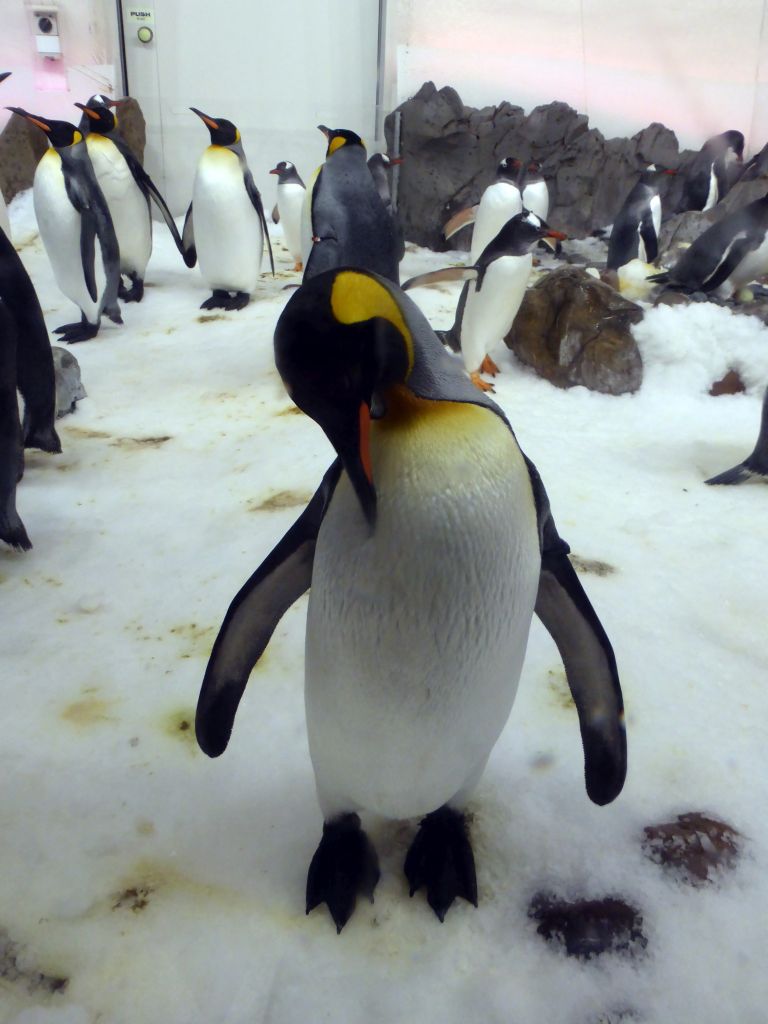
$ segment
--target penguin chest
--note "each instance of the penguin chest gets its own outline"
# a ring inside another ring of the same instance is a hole
[[[124,272],[138,273],[142,278],[151,253],[152,244],[151,217],[148,202],[138,185],[122,153],[109,139],[92,134],[87,137],[86,142],[94,172],[107,202],[120,249],[120,267]]]
[[[720,290],[725,297],[730,297],[731,293],[768,273],[768,232],[766,232],[759,246],[748,252],[744,258],[736,267]]]
[[[306,703],[310,748],[321,796],[341,806],[354,806],[395,818],[429,812],[449,800],[482,767],[506,720],[515,696],[537,589],[540,565],[535,509],[527,469],[513,436],[501,419],[488,409],[456,403],[434,403],[453,407],[428,414],[424,423],[394,428],[375,423],[372,439],[373,476],[378,496],[377,523],[370,531],[346,475],[342,475],[318,537],[310,596],[306,651]]]
[[[260,272],[263,244],[261,223],[245,188],[243,170],[237,155],[224,147],[210,146],[199,162],[193,189],[193,217],[195,241],[201,273],[209,288],[251,293],[255,287]]]
[[[522,210],[522,199],[519,189],[511,183],[501,181],[489,186],[483,194],[477,213],[473,232],[469,263],[475,263],[485,248],[499,232],[506,222]]]
[[[283,226],[285,243],[294,260],[302,260],[301,222],[306,190],[300,185],[296,183],[287,183],[278,186],[278,207],[280,215],[280,221]]]
[[[523,206],[541,219],[546,220],[549,210],[549,199],[548,188],[544,180],[528,184],[524,189],[522,197]]]
[[[477,371],[483,359],[508,333],[523,299],[532,268],[532,255],[526,254],[522,256],[503,256],[495,260],[488,266],[479,292],[475,285],[470,286],[461,327],[461,349],[466,369],[471,373]]]
[[[61,158],[55,150],[49,148],[38,164],[33,181],[33,203],[41,237],[53,270],[58,286],[67,297],[78,305],[90,322],[97,322],[99,305],[92,300],[86,285],[80,248],[81,218],[67,195]],[[101,261],[99,257],[99,242],[96,238],[95,272],[98,292],[102,293],[104,281]]]

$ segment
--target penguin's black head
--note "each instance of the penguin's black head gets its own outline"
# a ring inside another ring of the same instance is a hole
[[[361,146],[365,151],[365,146],[361,138],[355,133],[346,129],[331,129],[323,125],[317,125],[318,129],[323,132],[328,140],[328,143],[326,155],[327,157],[343,146]]]
[[[744,139],[744,135],[740,132],[735,130],[731,130],[726,132],[722,135],[727,147],[734,151],[739,162],[743,161]]]
[[[270,174],[274,174],[279,176],[278,184],[281,182],[295,171],[294,165],[289,161],[280,161],[276,166],[269,171]]]
[[[74,104],[87,115],[89,128],[92,133],[105,135],[114,130],[117,125],[117,119],[114,113],[106,105],[100,104],[91,104],[90,101],[87,105],[79,103]]]
[[[234,145],[240,141],[241,137],[238,129],[233,123],[225,119],[219,118],[213,118],[194,107],[189,108],[202,119],[210,131],[211,144],[225,147]]]
[[[12,72],[8,71],[9,72],[1,72],[0,75],[0,83],[10,76]]]
[[[21,116],[45,132],[52,146],[57,149],[63,149],[83,141],[83,135],[76,126],[68,122],[46,119],[30,113],[19,107],[7,107],[7,109]]]
[[[369,442],[370,420],[384,414],[387,390],[405,381],[413,364],[413,341],[396,296],[397,289],[376,274],[352,268],[337,268],[308,279],[291,297],[278,321],[274,338],[276,366],[294,403],[320,425],[339,455],[370,525],[375,522],[376,496],[372,474]]]
[[[496,170],[496,176],[497,180],[504,180],[515,181],[518,174],[522,166],[521,160],[511,156],[505,156],[498,164]]]

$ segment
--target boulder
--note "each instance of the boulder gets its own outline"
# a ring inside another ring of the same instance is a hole
[[[579,268],[567,267],[551,272],[526,293],[514,323],[504,342],[518,358],[556,386],[563,388],[581,385],[593,390],[616,395],[636,391],[642,383],[642,359],[629,327],[643,318],[642,308],[622,296],[612,288]]]
[[[16,114],[12,115],[0,137],[0,184],[5,200],[9,203],[16,194],[31,187],[37,163],[48,148],[48,144],[44,132]]]
[[[405,159],[399,175],[398,208],[407,240],[441,251],[450,248],[469,248],[470,231],[460,232],[447,244],[442,236],[442,225],[457,211],[478,202],[485,188],[493,181],[497,164],[505,156],[539,160],[550,191],[549,223],[573,236],[582,236],[611,223],[641,171],[650,161],[676,168],[680,159],[675,133],[655,122],[630,139],[606,140],[600,131],[589,127],[588,118],[561,101],[537,107],[526,116],[522,108],[506,102],[479,110],[464,106],[456,91],[448,86],[438,90],[432,82],[426,82],[416,95],[398,107],[401,117],[400,153]],[[394,152],[395,111],[384,122],[389,152]],[[676,180],[670,177],[663,182],[662,202]]]
[[[56,391],[56,418],[75,412],[76,402],[88,396],[82,384],[79,363],[75,357],[70,351],[59,346],[52,346]]]
[[[677,816],[677,820],[645,827],[642,846],[645,853],[650,859],[692,886],[697,886],[715,881],[722,873],[735,867],[740,853],[740,835],[732,826],[701,812],[691,812]]]
[[[142,164],[146,142],[146,123],[140,106],[135,98],[129,97],[122,101],[117,109],[118,127],[127,144]]]
[[[596,900],[580,899],[569,901],[548,893],[538,893],[530,903],[528,916],[539,922],[537,932],[546,940],[560,943],[566,955],[587,960],[607,952],[622,953],[632,956],[642,954],[647,946],[647,940],[642,930],[643,918],[639,911],[620,898],[608,897]]]

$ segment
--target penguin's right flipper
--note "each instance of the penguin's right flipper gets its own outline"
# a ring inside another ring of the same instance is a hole
[[[761,239],[754,235],[742,237],[737,237],[731,246],[727,248],[720,263],[714,268],[712,272],[703,279],[700,286],[703,291],[713,291],[726,281],[738,266],[750,252],[758,248]]]
[[[460,230],[464,227],[475,222],[479,205],[474,206],[460,211],[448,220],[443,227],[442,234],[447,241]]]
[[[468,281],[477,280],[481,273],[476,266],[470,267],[448,267],[418,275],[407,280],[401,287],[403,291],[422,286],[429,286],[443,282]]]
[[[83,208],[81,215],[80,252],[84,278],[88,292],[94,302],[97,301],[98,294],[95,275],[95,252],[96,220],[89,208]]]
[[[201,749],[212,758],[218,756],[226,749],[239,703],[253,667],[265,649],[278,623],[286,611],[310,586],[317,535],[341,472],[341,463],[338,458],[326,473],[318,489],[302,514],[237,594],[230,605],[212,650],[199,696],[196,715],[196,736]]]
[[[646,259],[646,263],[652,263],[656,258],[658,254],[658,239],[654,225],[650,204],[644,208],[639,228],[639,232],[645,249]]]
[[[246,169],[244,175],[244,182],[248,195],[261,223],[263,234],[267,244],[272,274],[274,275],[275,271],[273,254],[266,217],[260,193],[254,181],[251,171]]]
[[[561,655],[572,695],[577,708],[584,752],[586,789],[591,800],[600,805],[607,804],[617,797],[624,785],[627,767],[627,755],[622,694],[613,649],[568,557],[569,547],[559,536],[552,517],[546,492],[535,466],[526,458],[537,510],[542,550],[542,563],[535,611],[555,642]]]
[[[182,234],[183,256],[185,264],[191,268],[195,266],[197,259],[196,249],[194,235],[193,212],[193,204],[190,202],[185,218]]]

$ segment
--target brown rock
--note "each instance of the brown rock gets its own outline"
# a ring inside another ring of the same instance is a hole
[[[32,125],[19,115],[13,114],[0,136],[0,185],[6,202],[10,202],[17,193],[31,187],[37,163],[48,148],[46,137],[42,130]]]
[[[621,296],[617,291],[578,268],[566,267],[552,272],[526,293],[512,328],[504,341],[520,360],[556,386],[564,388],[581,385],[593,390],[616,395],[636,391],[642,382],[642,359],[629,327],[643,318],[643,313],[640,307]]]
[[[677,873],[682,881],[694,886],[714,881],[721,872],[734,868],[740,852],[739,845],[740,833],[725,823],[699,812],[692,812],[678,816],[676,821],[645,827],[642,845],[643,850],[649,858],[666,869]]]
[[[731,395],[744,392],[746,388],[739,374],[736,370],[730,369],[723,378],[718,381],[714,382],[709,392],[711,396]]]
[[[617,952],[635,955],[643,952],[647,945],[647,940],[642,931],[643,918],[637,909],[619,898],[607,897],[597,900],[577,900],[570,902],[559,898],[552,894],[538,893],[530,903],[528,915],[540,923],[536,932],[548,941],[556,941],[562,944],[567,955],[584,959],[610,952]]]
[[[134,98],[128,97],[117,107],[118,127],[125,141],[142,164],[146,142],[146,123],[139,104]]]

